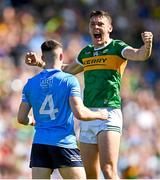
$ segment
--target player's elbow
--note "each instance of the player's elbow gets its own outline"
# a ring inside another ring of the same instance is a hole
[[[79,109],[78,107],[76,111],[74,111],[74,115],[77,119],[82,120],[88,120],[88,115],[84,108],[79,107]]]
[[[76,111],[75,113],[74,111],[74,116],[78,119],[83,120],[84,118],[84,116],[82,112],[80,111]]]
[[[144,57],[139,60],[141,61],[147,61],[148,60],[150,56],[144,56]]]
[[[144,57],[144,61],[148,60],[150,58],[151,54],[152,53],[148,54]]]
[[[139,59],[140,61],[144,61],[148,60],[151,55],[151,50],[147,50],[149,51],[145,51],[145,52],[141,54],[140,52],[139,54]]]

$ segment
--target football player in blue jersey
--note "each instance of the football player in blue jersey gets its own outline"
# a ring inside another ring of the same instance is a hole
[[[32,179],[49,179],[54,169],[58,168],[62,177],[66,179],[85,179],[86,176],[77,143],[74,128],[74,124],[73,113],[76,118],[87,121],[97,119],[104,120],[108,118],[108,112],[105,110],[92,111],[85,107],[80,96],[80,86],[75,76],[61,71],[61,67],[63,63],[62,44],[54,40],[47,40],[41,46],[42,54],[42,58],[45,63],[45,69],[27,81],[23,89],[22,96],[22,101],[20,105],[17,119],[19,123],[26,125],[31,124],[35,124],[35,132],[32,145],[30,166],[32,169]],[[32,107],[34,118],[28,115]],[[30,53],[33,59],[35,54]]]

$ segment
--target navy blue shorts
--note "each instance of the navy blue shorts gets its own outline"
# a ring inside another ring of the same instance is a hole
[[[55,146],[39,144],[33,144],[32,147],[30,161],[30,167],[41,167],[53,169],[61,168],[66,167],[83,167],[83,164],[81,158],[79,149],[72,149]]]

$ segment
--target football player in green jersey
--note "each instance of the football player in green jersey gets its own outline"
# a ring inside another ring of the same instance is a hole
[[[123,120],[122,120],[120,92],[121,80],[124,71],[127,64],[127,60],[140,61],[145,61],[150,57],[152,49],[153,34],[150,32],[143,32],[141,35],[144,44],[139,48],[134,48],[128,45],[124,42],[120,40],[115,40],[110,38],[110,34],[112,31],[112,19],[107,11],[93,11],[90,13],[89,26],[89,31],[92,39],[92,43],[83,48],[79,54],[77,60],[72,64],[63,67],[64,71],[74,74],[84,71],[84,81],[85,85],[84,92],[84,104],[91,109],[106,108],[109,112],[109,118],[105,121],[96,120],[91,122],[80,122],[80,149],[87,176],[87,179],[99,179],[99,169],[101,168],[103,174],[106,179],[119,179],[117,166],[120,142]],[[34,65],[43,66],[45,63],[37,59],[32,61],[32,58],[26,56],[26,63],[33,66]]]

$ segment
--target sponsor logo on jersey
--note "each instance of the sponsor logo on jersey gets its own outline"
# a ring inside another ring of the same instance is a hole
[[[107,59],[106,57],[101,57],[97,58],[98,57],[94,58],[88,58],[85,60],[84,60],[83,64],[84,66],[87,65],[101,63],[99,64],[104,63],[108,60]]]
[[[84,72],[86,71],[102,69],[110,70],[114,70],[117,71],[122,75],[127,64],[127,61],[119,56],[115,55],[103,55],[101,56],[96,56],[85,58],[82,59],[82,60],[84,67]]]
[[[52,86],[52,82],[53,80],[54,79],[50,78],[45,79],[47,78],[42,78],[40,81],[40,86],[43,88],[51,87]]]

